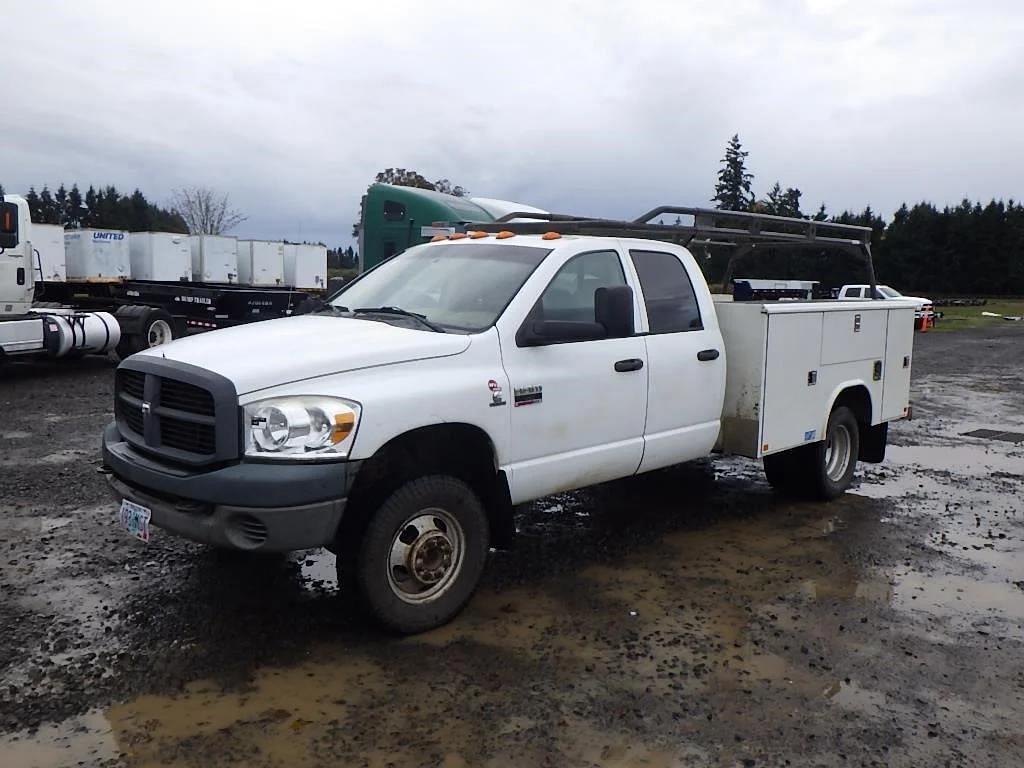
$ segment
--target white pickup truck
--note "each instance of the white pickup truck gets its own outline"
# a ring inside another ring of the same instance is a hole
[[[934,314],[934,305],[931,299],[913,296],[905,296],[888,285],[878,284],[875,288],[874,294],[876,298],[886,300],[900,300],[914,303],[916,315],[920,316],[925,313]],[[843,285],[838,294],[838,298],[845,301],[854,300],[861,300],[872,296],[871,286],[866,284]]]
[[[417,632],[447,622],[470,600],[491,547],[507,546],[514,532],[513,506],[542,496],[663,468],[721,451],[763,460],[770,483],[783,490],[829,500],[848,488],[857,462],[883,460],[888,422],[908,416],[913,304],[887,301],[744,303],[714,299],[689,248],[652,239],[586,234],[589,225],[552,215],[551,220],[456,234],[411,248],[359,277],[316,313],[208,333],[132,355],[117,369],[115,420],[103,433],[103,463],[126,530],[148,542],[155,528],[221,547],[258,551],[328,547],[338,555],[339,580],[353,587],[376,619],[399,632]],[[691,241],[777,242],[766,230],[772,218],[749,215],[750,231],[700,219],[673,236]],[[836,227],[835,237],[822,237],[820,224],[802,242],[865,252],[868,229]],[[625,229],[663,239],[668,228],[635,224]]]

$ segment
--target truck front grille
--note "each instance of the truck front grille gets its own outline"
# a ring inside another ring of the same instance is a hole
[[[211,393],[197,386],[165,378],[161,383],[160,396],[161,406],[191,413],[215,416],[215,406]]]
[[[230,383],[219,375],[186,365],[178,372],[172,362],[161,359],[150,361],[126,361],[117,371],[115,393],[115,415],[119,429],[126,440],[148,453],[180,463],[199,465],[237,458],[237,398]]]

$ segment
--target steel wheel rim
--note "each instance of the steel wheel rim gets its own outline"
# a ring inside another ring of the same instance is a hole
[[[169,342],[173,336],[169,324],[163,320],[156,320],[150,325],[147,338],[149,347],[155,347]]]
[[[826,473],[830,480],[837,483],[844,477],[850,464],[852,441],[848,428],[842,424],[837,424],[830,433],[827,440],[825,454]]]
[[[429,603],[438,599],[448,591],[457,579],[463,566],[465,550],[465,535],[461,525],[448,511],[438,508],[426,508],[412,515],[397,529],[392,541],[386,566],[389,586],[396,597],[405,602],[413,604]]]

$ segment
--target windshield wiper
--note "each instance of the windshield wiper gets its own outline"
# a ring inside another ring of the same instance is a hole
[[[436,332],[442,333],[446,333],[445,329],[439,325],[430,321],[425,315],[413,312],[394,306],[384,306],[380,307],[373,307],[357,308],[351,311],[353,315],[365,314],[390,314],[413,318],[426,327]]]

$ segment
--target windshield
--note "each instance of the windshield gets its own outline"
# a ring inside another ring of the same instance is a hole
[[[894,289],[886,285],[878,285],[877,288],[878,292],[885,298],[897,298],[902,297],[900,293]]]
[[[331,300],[333,306],[350,310],[373,308],[399,308],[405,312],[419,314],[443,330],[468,333],[481,331],[492,325],[533,271],[549,253],[550,249],[506,244],[461,242],[414,247],[380,265],[345,288]]]

